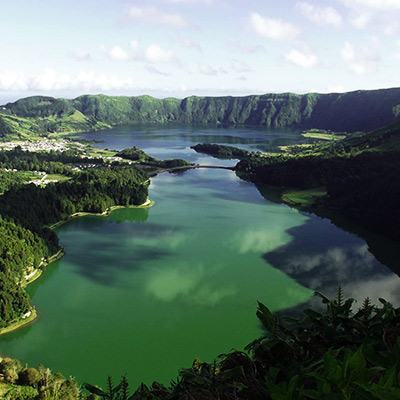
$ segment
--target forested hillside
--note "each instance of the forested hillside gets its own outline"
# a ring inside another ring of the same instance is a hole
[[[48,185],[44,188],[32,184],[13,187],[6,191],[0,198],[0,329],[19,319],[31,309],[28,297],[23,289],[27,276],[41,266],[42,261],[46,260],[59,250],[58,238],[54,232],[46,226],[63,220],[77,212],[89,212],[100,213],[115,205],[138,205],[146,202],[148,191],[148,178],[145,172],[132,166],[118,166],[77,173],[71,180]],[[26,153],[20,152],[21,162],[27,162],[22,155]],[[56,154],[55,159],[60,156]]]
[[[364,135],[356,136],[334,143],[319,145],[309,148],[298,147],[294,154],[285,154],[270,156],[263,156],[253,155],[240,161],[236,167],[239,174],[259,184],[271,185],[281,188],[283,193],[294,189],[303,190],[323,187],[326,191],[326,196],[317,200],[317,205],[325,207],[338,209],[344,214],[371,229],[382,233],[400,241],[400,214],[399,210],[400,186],[400,124],[395,124]]]
[[[174,98],[158,99],[149,96],[129,97],[116,97],[101,95],[85,95],[71,100],[40,96],[26,98],[2,106],[0,110],[0,137],[8,137],[12,135],[46,134],[57,132],[72,132],[99,129],[124,124],[176,122],[187,123],[214,123],[255,125],[269,127],[315,128],[349,132],[362,131],[370,131],[400,120],[400,88],[326,94],[312,93],[301,95],[291,93],[256,95],[241,97],[189,97],[182,100]]]

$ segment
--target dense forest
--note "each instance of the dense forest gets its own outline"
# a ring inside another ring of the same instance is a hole
[[[339,209],[342,213],[359,222],[372,230],[380,232],[400,241],[400,210],[399,206],[400,190],[400,128],[398,124],[360,136],[350,137],[342,141],[325,145],[318,145],[310,149],[300,149],[294,154],[283,154],[266,157],[257,155],[253,155],[240,161],[236,167],[239,175],[259,184],[265,184],[279,187],[284,191],[291,189],[307,189],[321,187],[325,187],[328,195],[318,200],[317,205],[324,207]]]
[[[153,123],[158,122],[243,124],[270,127],[317,128],[348,132],[363,131],[367,132],[400,120],[400,88],[325,94],[311,93],[300,95],[289,93],[256,95],[241,97],[189,97],[182,100],[173,98],[157,99],[149,96],[129,97],[116,97],[101,95],[86,95],[73,99],[56,99],[51,97],[37,96],[26,98],[4,105],[0,112],[0,137],[8,137],[13,134],[17,136],[28,136],[34,134],[44,135],[56,132],[71,132],[100,129],[123,124]]]
[[[15,169],[19,171],[42,171],[53,174],[57,173],[58,174],[73,175],[73,171],[69,168],[67,164],[95,164],[99,166],[105,163],[102,158],[92,158],[82,157],[74,151],[70,150],[62,152],[55,151],[43,152],[35,152],[23,151],[19,145],[15,149],[7,151],[0,151],[0,168],[10,170]]]
[[[160,160],[155,158],[148,155],[143,151],[135,147],[130,148],[124,149],[116,154],[116,156],[125,159],[139,162],[143,166],[155,167],[155,169],[160,168],[169,168],[189,166],[194,164],[182,159],[174,159]]]
[[[339,94],[271,94],[260,96],[208,98],[198,97],[159,100],[147,96],[135,97],[83,96],[70,100],[38,96],[7,104],[0,114],[0,137],[18,136],[97,129],[124,123],[171,122],[197,122],[262,125],[268,127],[318,128],[349,132],[374,129],[386,124],[393,124],[366,134],[356,134],[334,143],[292,147],[286,153],[270,155],[243,152],[228,146],[204,145],[196,149],[220,156],[242,158],[236,168],[238,174],[258,184],[278,186],[282,190],[324,187],[327,194],[315,200],[314,206],[337,209],[371,229],[400,240],[400,88]],[[110,378],[104,391],[89,384],[84,387],[93,394],[83,393],[73,379],[67,379],[44,368],[30,368],[10,359],[0,359],[0,373],[5,381],[8,398],[35,399],[86,399],[105,398],[118,400],[135,399],[357,399],[400,399],[400,361],[399,342],[400,311],[382,299],[380,306],[371,305],[367,298],[359,311],[352,311],[353,299],[345,300],[340,288],[337,298],[331,301],[320,294],[327,312],[309,308],[301,320],[272,315],[266,306],[260,303],[257,315],[267,333],[247,346],[246,351],[234,351],[220,356],[211,364],[196,359],[191,368],[181,370],[179,378],[168,387],[155,382],[150,386],[141,385],[131,397],[126,377],[115,387]],[[57,235],[48,227],[78,212],[102,212],[115,205],[138,205],[147,200],[148,174],[142,169],[117,163],[107,164],[101,159],[90,160],[97,168],[73,173],[69,165],[90,161],[73,152],[27,153],[18,148],[0,154],[0,232],[0,329],[33,310],[24,288],[28,275],[60,250]],[[44,187],[28,184],[11,169],[22,171],[35,170],[68,175],[71,179]],[[156,168],[189,165],[185,160],[157,161],[135,147],[116,153],[119,157]]]
[[[194,146],[190,147],[197,152],[211,155],[218,158],[225,159],[240,159],[248,157],[251,155],[249,151],[241,149],[236,147],[216,144],[204,143],[200,143]]]
[[[58,237],[48,226],[62,220],[77,212],[84,212],[101,213],[114,205],[138,205],[143,203],[147,200],[148,190],[148,178],[147,173],[132,166],[115,166],[107,168],[84,171],[76,174],[71,180],[47,185],[45,188],[32,184],[9,188],[0,198],[0,259],[0,329],[25,314],[30,308],[29,301],[23,289],[24,277],[30,269],[37,268],[42,260],[46,259],[59,250]]]

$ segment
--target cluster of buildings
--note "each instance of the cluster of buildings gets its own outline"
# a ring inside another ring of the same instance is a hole
[[[0,150],[11,150],[19,146],[20,146],[23,151],[35,152],[40,151],[56,151],[63,152],[71,149],[71,142],[67,140],[63,139],[44,139],[42,140],[21,142],[23,141],[15,141],[0,143]],[[84,149],[84,145],[75,141],[73,144],[73,148],[77,148],[82,150]]]

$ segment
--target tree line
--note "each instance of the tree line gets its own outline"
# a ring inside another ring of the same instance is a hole
[[[256,183],[276,186],[285,189],[305,189],[326,186],[327,196],[320,200],[319,205],[339,209],[344,214],[373,230],[383,233],[395,239],[400,241],[400,210],[399,206],[400,190],[400,152],[394,151],[381,152],[375,151],[367,151],[353,156],[347,152],[339,155],[324,154],[305,156],[301,155],[297,156],[283,154],[279,156],[263,158],[253,157],[240,161],[237,166],[237,171]]]
[[[147,200],[148,192],[148,177],[146,172],[131,166],[115,166],[108,168],[84,171],[75,175],[73,179],[64,182],[49,184],[44,189],[33,184],[10,188],[0,198],[0,327],[3,327],[24,314],[30,309],[29,300],[22,287],[23,277],[30,266],[38,267],[42,258],[49,257],[59,251],[59,244],[57,236],[48,226],[65,219],[77,212],[103,213],[107,208],[117,205],[138,205],[143,203]]]

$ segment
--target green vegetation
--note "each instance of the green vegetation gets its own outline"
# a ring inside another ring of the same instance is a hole
[[[66,181],[71,179],[72,178],[65,175],[59,174],[49,174],[46,179],[51,180],[49,181],[54,181],[61,182]]]
[[[244,351],[233,350],[229,353],[220,355],[211,363],[194,360],[192,367],[181,370],[178,378],[167,387],[154,381],[150,387],[142,383],[132,394],[127,377],[123,376],[119,384],[115,385],[111,377],[107,378],[105,390],[87,383],[80,389],[73,378],[66,379],[58,372],[54,374],[43,366],[36,368],[21,365],[18,361],[6,358],[0,361],[0,373],[4,378],[4,382],[0,383],[0,396],[5,399],[88,399],[141,400],[233,399],[308,400],[342,399],[361,400],[373,399],[384,400],[400,398],[400,349],[399,337],[400,310],[381,298],[379,305],[373,305],[367,297],[358,310],[353,310],[354,300],[344,298],[342,290],[339,286],[337,297],[331,300],[319,293],[315,293],[321,300],[323,304],[305,309],[302,317],[295,318],[273,313],[263,304],[258,304],[257,316],[264,329],[264,334],[249,344]]]
[[[19,361],[5,358],[0,361],[0,376],[4,377],[0,385],[0,398],[6,400],[31,400],[35,399],[62,400],[78,400],[80,398],[80,391],[78,386],[73,378],[64,378],[61,373],[52,374],[50,370],[40,365],[38,369],[22,365]],[[81,398],[87,398],[86,396]]]
[[[148,155],[143,151],[135,147],[125,149],[120,152],[116,154],[116,156],[128,160],[134,161],[142,167],[146,168],[147,171],[151,173],[157,173],[158,170],[163,169],[168,169],[180,167],[188,167],[193,165],[193,164],[182,159],[174,159],[160,160],[155,158]]]
[[[17,187],[29,181],[30,180],[27,176],[22,174],[15,171],[10,171],[0,170],[0,193],[2,193],[14,187]]]
[[[60,174],[68,176],[74,175],[73,170],[67,165],[72,165],[77,164],[81,165],[86,164],[93,164],[100,166],[104,164],[103,158],[89,159],[85,157],[82,158],[80,154],[74,151],[57,152],[53,151],[47,152],[34,152],[22,151],[21,147],[17,147],[13,150],[0,152],[0,168],[12,170],[23,171],[29,172],[28,176],[32,176],[30,171],[42,171],[51,174]]]
[[[312,129],[302,133],[302,136],[309,138],[313,138],[315,139],[332,141],[345,139],[347,135],[342,133],[338,133],[324,130]]]
[[[274,314],[264,305],[259,303],[257,315],[266,333],[246,347],[247,352],[235,351],[221,355],[212,364],[195,360],[191,368],[181,370],[178,379],[168,388],[155,382],[149,387],[142,384],[130,398],[129,385],[126,377],[122,377],[120,384],[114,387],[111,378],[108,378],[107,390],[102,390],[89,384],[83,385],[88,391],[105,399],[125,400],[130,399],[270,399],[274,400],[299,399],[350,399],[354,400],[379,399],[383,400],[400,398],[400,350],[398,338],[399,333],[400,311],[384,300],[380,298],[381,306],[374,306],[367,297],[358,311],[353,312],[353,299],[344,300],[342,291],[340,287],[336,299],[331,300],[319,293],[315,293],[326,306],[325,312],[321,312],[320,307],[305,309],[303,318],[291,318]]]
[[[23,289],[23,284],[25,280],[25,276],[35,268],[40,265],[43,259],[51,255],[53,248],[46,241],[46,237],[37,232],[34,232],[14,222],[7,220],[4,216],[0,218],[0,246],[1,250],[0,255],[0,329],[10,325],[14,322],[20,321],[22,317],[31,311],[31,307],[28,296]]]
[[[185,123],[247,124],[269,127],[293,127],[306,129],[313,128],[346,132],[368,131],[399,121],[400,88],[369,91],[358,91],[340,94],[322,94],[312,93],[301,95],[291,93],[262,95],[241,97],[198,97],[194,96],[181,100],[172,98],[156,99],[149,96],[129,97],[115,97],[100,95],[85,95],[72,100],[38,96],[30,97],[6,104],[0,112],[0,137],[25,137],[35,135],[46,136],[55,134],[102,129],[123,124],[178,122]]]
[[[159,100],[147,96],[133,97],[84,96],[70,100],[38,96],[20,100],[5,107],[0,113],[0,137],[5,138],[99,129],[119,124],[172,121],[241,124],[329,129],[352,132],[374,129],[384,124],[393,124],[366,134],[356,133],[341,140],[307,146],[294,146],[284,154],[266,156],[237,150],[229,146],[205,145],[197,148],[219,156],[241,158],[236,168],[238,174],[256,183],[277,186],[285,193],[284,200],[305,207],[318,206],[338,209],[370,228],[400,240],[400,125],[399,121],[400,89],[322,95],[269,94],[262,96],[172,99]],[[167,387],[155,382],[150,388],[142,384],[131,398],[126,377],[115,388],[110,379],[106,392],[87,384],[88,390],[98,396],[111,399],[294,399],[400,399],[400,355],[399,340],[400,310],[381,299],[381,306],[372,306],[367,298],[359,311],[352,312],[353,299],[345,300],[340,289],[337,298],[331,301],[318,293],[326,307],[325,313],[309,307],[303,319],[290,319],[271,314],[268,308],[260,302],[257,315],[266,331],[265,335],[247,346],[247,352],[235,351],[221,356],[211,364],[195,360],[191,368],[181,370],[178,380]],[[30,301],[23,288],[29,275],[49,261],[60,249],[57,236],[48,227],[76,213],[85,212],[101,213],[114,206],[143,204],[147,199],[148,175],[143,170],[115,162],[110,166],[101,159],[90,159],[97,169],[74,172],[70,166],[90,163],[76,152],[30,153],[17,149],[0,154],[0,219],[0,330],[33,317]],[[0,382],[1,398],[52,399],[95,398],[81,393],[73,379],[64,379],[60,374],[52,375],[47,369],[22,367],[17,361],[7,359],[0,361],[0,372],[6,382]],[[106,153],[155,169],[190,166],[185,160],[157,160],[135,148]],[[44,171],[63,179],[44,188],[24,184],[32,170]]]
[[[66,219],[72,214],[81,212],[102,213],[114,206],[138,205],[147,201],[148,173],[133,166],[122,165],[106,166],[102,159],[84,159],[74,151],[38,153],[24,152],[18,147],[13,150],[0,152],[0,189],[4,192],[0,199],[0,334],[5,328],[16,327],[32,319],[32,308],[27,295],[23,289],[32,274],[37,274],[37,269],[45,266],[59,250],[58,238],[53,231],[46,227]],[[33,177],[39,178],[40,176],[31,172],[32,170],[49,172],[47,179],[58,181],[43,187],[25,183]],[[76,164],[85,165],[89,163],[100,168],[83,171],[73,171],[72,166]]]
[[[400,241],[400,214],[398,203],[400,196],[400,154],[399,150],[400,132],[400,125],[396,124],[367,134],[359,135],[352,135],[342,141],[315,145],[309,148],[298,148],[293,152],[271,157],[261,157],[255,154],[239,162],[236,168],[239,175],[256,183],[274,186],[281,188],[282,192],[294,192],[326,187],[327,196],[316,198],[315,205],[338,209],[344,214],[372,230],[382,233]],[[296,203],[303,203],[298,199],[291,199]],[[285,197],[292,198],[290,194]]]
[[[326,189],[322,187],[323,188],[316,188],[299,191],[293,191],[283,194],[282,200],[289,204],[309,207],[315,203],[317,198],[325,196],[327,195]]]
[[[31,313],[30,314],[29,316],[25,316],[18,318],[14,319],[12,323],[8,323],[6,327],[2,328],[0,328],[0,335],[2,335],[11,332],[20,328],[25,325],[29,324],[31,322],[36,319],[37,315],[37,311],[33,308],[27,313]]]
[[[235,147],[230,146],[215,144],[201,143],[190,147],[196,151],[196,152],[208,154],[218,158],[227,159],[241,159],[249,156],[251,152]]]

